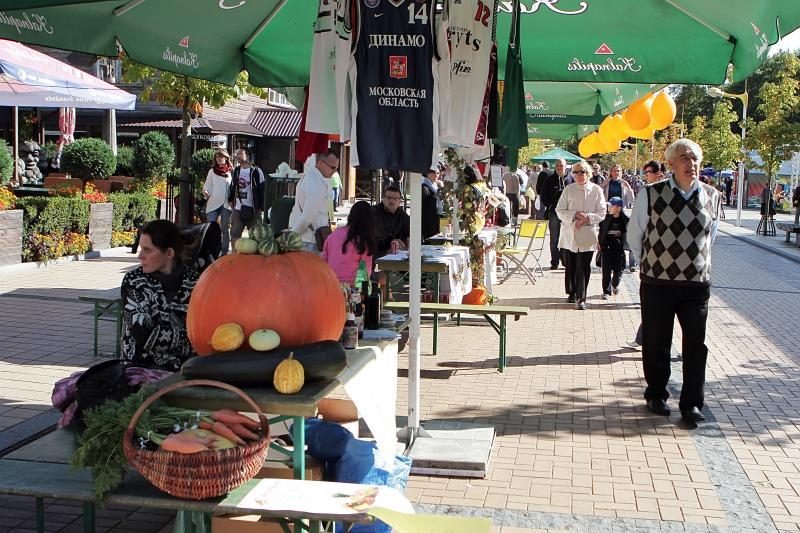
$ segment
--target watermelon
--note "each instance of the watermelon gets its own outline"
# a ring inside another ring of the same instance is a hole
[[[264,256],[269,256],[274,255],[279,253],[279,248],[278,244],[275,239],[268,239],[261,242],[258,246],[258,253]]]
[[[255,240],[260,244],[261,243],[268,239],[271,239],[273,236],[269,227],[264,224],[260,219],[253,227],[250,231],[250,237]]]

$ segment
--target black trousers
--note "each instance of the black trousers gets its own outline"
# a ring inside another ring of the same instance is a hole
[[[558,247],[558,243],[560,236],[561,222],[554,209],[548,214],[548,219],[550,238],[549,244],[550,244],[551,267],[557,267],[560,261],[565,264]]]
[[[577,301],[585,300],[591,272],[591,263],[594,252],[592,251],[575,253],[565,249],[562,250],[565,264],[565,292],[569,295],[574,295]]]
[[[518,195],[514,193],[509,193],[506,195],[509,200],[511,205],[512,216],[516,218],[519,214],[519,208],[520,204]]]
[[[624,267],[625,258],[624,251],[620,250],[615,250],[603,249],[601,252],[602,282],[603,292],[606,294],[612,294],[612,289],[618,287]]]
[[[705,343],[706,325],[710,292],[710,287],[679,287],[668,285],[656,285],[642,282],[640,289],[642,320],[642,341],[643,367],[647,386],[644,396],[648,399],[668,399],[667,384],[671,373],[670,362],[670,352],[672,341],[674,320],[677,316],[682,332],[683,383],[679,403],[679,409],[686,410],[695,407],[702,409],[703,405],[706,364],[708,349]]]

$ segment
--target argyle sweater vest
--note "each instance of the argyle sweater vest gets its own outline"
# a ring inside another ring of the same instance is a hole
[[[710,237],[712,222],[718,218],[720,211],[720,195],[716,190],[706,184],[700,183],[698,188],[687,201],[680,193],[670,187],[670,181],[666,180],[647,187],[649,219],[643,242],[643,256],[641,264],[641,281],[646,283],[681,286],[710,286]],[[705,192],[706,200],[703,204],[699,196],[700,188]]]

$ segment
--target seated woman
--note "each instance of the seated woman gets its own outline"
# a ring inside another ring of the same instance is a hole
[[[336,273],[338,278],[342,283],[353,284],[361,259],[365,261],[368,273],[372,273],[373,258],[376,252],[376,246],[373,211],[369,203],[365,201],[358,201],[352,207],[348,216],[347,225],[336,229],[325,241],[322,256]]]
[[[181,234],[177,226],[168,220],[154,220],[142,227],[139,257],[141,266],[127,273],[122,282],[121,290],[123,321],[122,358],[137,366],[170,371],[177,371],[185,360],[195,355],[187,336],[186,317],[190,297],[198,277],[196,272],[182,263],[181,254],[183,244]]]

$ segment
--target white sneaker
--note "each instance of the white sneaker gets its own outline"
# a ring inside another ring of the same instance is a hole
[[[626,343],[629,347],[637,349],[641,347],[642,346],[638,343],[634,341],[630,341]]]
[[[603,300],[607,300],[609,299],[609,295],[605,293],[604,292],[601,296],[602,301]]]

